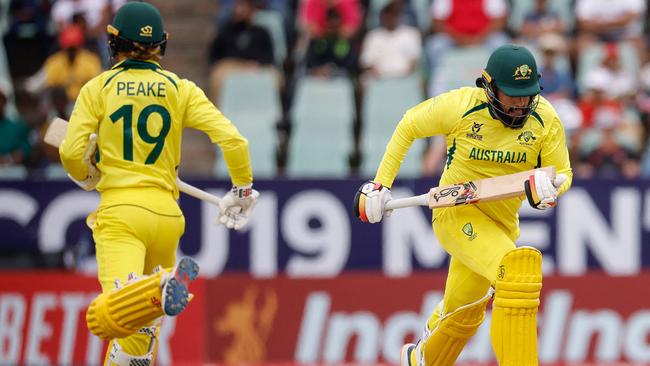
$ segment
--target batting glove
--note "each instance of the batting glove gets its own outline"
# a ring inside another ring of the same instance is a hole
[[[259,196],[259,192],[253,189],[251,184],[244,186],[233,186],[231,190],[223,196],[219,203],[220,212],[216,219],[216,222],[224,225],[228,228],[238,230],[244,227],[247,223],[250,215],[254,207]]]
[[[379,183],[368,181],[360,187],[355,196],[353,209],[355,216],[359,218],[364,222],[376,223],[380,222],[385,214],[387,218],[392,212],[392,210],[385,211],[385,204],[392,199],[391,193],[389,188],[385,187]]]
[[[536,170],[534,175],[531,175],[529,179],[524,182],[524,187],[529,204],[535,209],[544,210],[555,206],[557,201],[557,189],[568,177],[564,174],[558,174],[553,181],[544,170]]]
[[[84,152],[83,161],[88,169],[87,175],[86,179],[80,181],[75,179],[68,174],[71,180],[83,189],[87,191],[91,191],[95,189],[100,180],[101,176],[100,170],[96,167],[95,156],[97,148],[97,134],[93,133],[89,137],[89,141],[87,146]]]

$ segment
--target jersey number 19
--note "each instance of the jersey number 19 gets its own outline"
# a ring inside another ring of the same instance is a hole
[[[137,118],[137,131],[139,136],[145,143],[155,145],[153,149],[146,158],[145,164],[154,164],[160,155],[164,146],[165,139],[170,130],[171,124],[171,117],[168,111],[163,105],[152,104],[145,107],[140,113]],[[123,127],[123,150],[124,160],[133,161],[133,137],[132,133],[133,113],[133,105],[124,105],[110,115],[110,119],[115,123],[122,119],[124,120]],[[147,123],[150,115],[155,113],[159,114],[162,121],[162,127],[158,135],[152,137],[147,128]]]

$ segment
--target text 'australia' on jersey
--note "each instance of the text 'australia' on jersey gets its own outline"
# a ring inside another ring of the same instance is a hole
[[[445,93],[421,103],[408,111],[400,122],[387,148],[387,153],[382,161],[376,179],[383,184],[391,184],[396,172],[389,168],[395,165],[392,161],[391,156],[399,157],[403,152],[404,146],[409,146],[413,139],[441,135],[446,135],[447,151],[447,159],[439,185],[444,185],[515,173],[543,166],[555,166],[557,172],[569,175],[568,183],[562,186],[561,192],[567,190],[571,180],[571,171],[563,127],[555,111],[547,100],[541,97],[538,106],[522,128],[518,129],[509,128],[491,115],[484,91],[480,88],[462,88]],[[480,209],[494,219],[503,223],[513,235],[518,222],[517,212],[521,204],[521,198],[479,204]]]

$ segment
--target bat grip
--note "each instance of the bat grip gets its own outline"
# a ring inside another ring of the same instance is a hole
[[[391,200],[386,203],[385,210],[389,210],[409,207],[420,206],[428,206],[429,202],[429,194],[427,193],[425,194],[419,195],[406,198],[396,199]]]
[[[220,198],[217,197],[209,193],[195,187],[177,178],[177,184],[180,191],[191,196],[203,201],[210,203],[216,206],[219,206]]]

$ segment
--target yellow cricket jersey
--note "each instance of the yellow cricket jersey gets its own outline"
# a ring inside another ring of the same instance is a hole
[[[159,63],[129,59],[121,62],[84,85],[73,109],[65,139],[60,147],[60,157],[65,168],[75,179],[84,180],[87,174],[87,167],[82,161],[89,134],[98,131],[98,167],[102,175],[97,187],[104,201],[104,192],[122,188],[155,188],[172,193],[174,199],[179,196],[176,182],[177,168],[180,162],[182,129],[188,127],[204,131],[223,151],[233,184],[244,185],[253,182],[247,141],[230,121],[209,101],[202,90],[193,83],[161,68]]]
[[[455,184],[461,182],[509,174],[545,166],[556,166],[556,172],[567,174],[568,180],[558,189],[561,195],[571,186],[572,174],[563,126],[555,110],[547,100],[540,96],[538,106],[521,129],[510,129],[490,114],[486,95],[483,89],[474,87],[466,87],[448,92],[425,101],[407,111],[398,125],[390,140],[374,180],[390,188],[398,172],[401,163],[414,139],[446,134],[447,152],[447,159],[444,171],[440,180],[440,185]],[[506,229],[510,236],[515,238],[519,235],[518,222],[518,210],[524,197],[478,204],[479,209]],[[435,210],[434,215],[441,214],[444,210]]]

